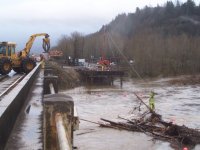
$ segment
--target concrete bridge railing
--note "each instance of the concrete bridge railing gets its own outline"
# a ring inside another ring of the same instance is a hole
[[[40,69],[40,65],[42,64],[38,64],[29,74],[25,76],[25,77],[18,85],[13,88],[11,92],[0,101],[0,149],[2,149],[4,148],[10,134],[14,125],[18,115],[24,103],[29,92],[31,86],[34,81],[34,80]]]

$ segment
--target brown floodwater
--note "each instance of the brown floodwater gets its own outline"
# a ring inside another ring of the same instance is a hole
[[[127,79],[123,84],[122,90],[119,86],[120,84],[117,79],[114,83],[115,86],[96,86],[84,87],[84,86],[61,92],[73,97],[80,118],[85,119],[96,122],[100,121],[100,118],[103,118],[111,120],[118,120],[118,116],[122,116],[125,118],[133,117],[135,112],[134,113],[133,108],[139,105],[139,102],[133,93],[133,92],[137,92],[140,97],[148,104],[148,97],[151,90],[153,90],[158,94],[155,96],[156,102],[156,112],[162,115],[163,119],[167,121],[172,121],[180,125],[185,125],[192,128],[200,128],[200,90],[199,85],[171,85],[167,81],[172,79],[163,79],[145,82],[134,80]],[[133,149],[142,150],[168,150],[172,149],[169,143],[161,141],[153,140],[151,139],[153,138],[142,133],[125,131],[105,128],[102,128],[95,124],[89,123],[90,122],[81,121],[79,130],[75,132],[74,136],[74,145],[80,150],[135,150]],[[200,150],[200,145],[197,145],[193,150]]]

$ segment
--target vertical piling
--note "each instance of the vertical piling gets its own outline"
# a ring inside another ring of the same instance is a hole
[[[120,79],[120,86],[122,89],[123,83],[123,78],[121,74]]]

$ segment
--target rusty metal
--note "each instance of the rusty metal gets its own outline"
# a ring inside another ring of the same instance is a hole
[[[59,143],[59,149],[62,150],[71,150],[69,144],[69,143],[66,132],[65,133],[65,128],[63,124],[63,120],[61,114],[59,113],[58,112],[55,116],[56,127],[57,131],[57,135]]]

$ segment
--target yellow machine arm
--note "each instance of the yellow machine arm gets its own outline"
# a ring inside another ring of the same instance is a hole
[[[45,52],[48,52],[50,48],[50,42],[49,35],[46,33],[38,33],[40,34],[35,34],[31,35],[27,43],[26,44],[25,48],[21,51],[22,53],[22,57],[25,57],[29,54],[30,50],[31,49],[34,42],[36,38],[36,37],[40,36],[44,36],[46,38],[43,38],[43,45],[42,45]]]

